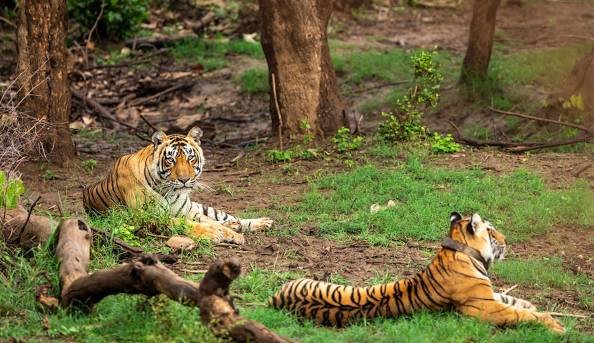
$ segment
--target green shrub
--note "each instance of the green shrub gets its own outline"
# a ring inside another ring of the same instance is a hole
[[[293,151],[289,150],[281,150],[271,149],[273,150],[268,150],[266,154],[269,162],[274,163],[288,162],[292,161],[293,155],[294,155]]]
[[[434,132],[430,139],[431,145],[431,151],[436,154],[443,153],[454,153],[460,151],[461,147],[460,144],[456,143],[454,139],[451,134],[444,135]]]
[[[245,71],[240,75],[239,80],[241,91],[246,93],[253,94],[265,94],[269,92],[268,73],[267,69],[258,68],[253,69],[249,69]]]
[[[341,127],[338,131],[332,141],[336,149],[339,153],[343,153],[348,151],[357,150],[362,145],[363,141],[363,137],[361,136],[351,135],[349,129],[345,127]]]
[[[102,15],[97,24],[96,32],[101,38],[123,39],[132,36],[138,29],[141,23],[148,18],[149,14],[148,10],[149,0],[67,0],[70,19],[75,23],[76,35],[80,37],[88,34],[96,21],[101,11],[101,7],[104,6]]]
[[[25,189],[23,183],[20,179],[12,179],[8,178],[5,172],[0,170],[0,208],[13,208],[17,206],[20,196],[24,193]]]
[[[402,96],[396,100],[394,113],[383,113],[385,120],[380,126],[378,132],[380,136],[387,141],[393,142],[398,141],[408,141],[425,137],[427,132],[421,121],[426,110],[437,105],[439,98],[440,81],[444,78],[433,59],[435,52],[420,51],[411,57],[411,63],[414,75],[414,82],[407,95]]]

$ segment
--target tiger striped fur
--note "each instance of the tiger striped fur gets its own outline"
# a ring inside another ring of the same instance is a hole
[[[561,333],[565,330],[562,324],[546,313],[538,312],[530,302],[507,295],[494,292],[486,270],[493,260],[503,258],[506,245],[504,235],[496,231],[490,223],[482,220],[478,214],[463,219],[457,212],[451,214],[450,240],[447,245],[445,239],[443,245],[428,267],[411,278],[385,284],[381,284],[369,287],[356,287],[339,285],[308,279],[299,279],[287,283],[269,300],[272,306],[279,309],[286,309],[301,316],[314,320],[320,324],[340,327],[362,318],[391,317],[409,314],[421,309],[434,310],[454,309],[459,312],[499,325],[509,325],[527,321],[540,322],[554,331]]]
[[[200,176],[203,170],[204,158],[200,142],[202,130],[195,126],[185,135],[174,134],[168,135],[161,131],[155,133],[152,137],[153,143],[134,153],[120,157],[106,177],[95,184],[84,189],[83,194],[83,204],[87,211],[101,213],[112,207],[120,205],[136,208],[150,201],[155,201],[167,207],[174,218],[183,217],[190,221],[192,235],[210,238],[216,242],[228,242],[244,244],[244,236],[240,233],[260,230],[271,227],[273,221],[268,218],[240,219],[212,207],[191,201],[190,196],[193,190],[198,187],[203,187],[200,182]]]

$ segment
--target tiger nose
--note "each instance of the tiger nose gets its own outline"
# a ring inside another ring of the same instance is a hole
[[[190,177],[179,177],[178,179],[180,182],[185,183],[190,180]]]

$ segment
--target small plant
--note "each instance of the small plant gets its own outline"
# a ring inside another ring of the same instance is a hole
[[[94,159],[88,159],[84,161],[83,162],[83,168],[88,172],[92,172],[95,168],[97,164],[97,161]]]
[[[351,135],[349,129],[345,127],[341,127],[338,131],[332,141],[335,146],[336,150],[340,153],[344,153],[344,152],[356,150],[360,148],[363,142],[363,137],[361,136]]]
[[[266,154],[267,156],[268,161],[272,163],[291,162],[294,154],[293,151],[289,150],[281,150],[271,149],[273,150],[268,150]]]
[[[44,180],[48,181],[55,180],[57,179],[57,175],[51,170],[49,169],[45,169],[43,176],[42,176]]]
[[[138,229],[137,227],[130,225],[123,224],[123,225],[114,228],[113,230],[113,234],[125,241],[125,242],[138,245],[139,243],[138,239],[135,234],[135,233]]]
[[[7,176],[5,172],[0,170],[0,208],[13,208],[17,206],[20,196],[24,193],[25,189],[23,183],[20,179],[12,179]]]
[[[436,132],[434,132],[430,139],[431,145],[431,151],[436,154],[445,153],[451,153],[460,152],[461,148],[460,144],[456,143],[454,139],[450,133],[444,136]]]
[[[319,150],[320,149],[312,148],[308,148],[310,149],[305,149],[300,151],[298,154],[299,158],[301,158],[305,160],[312,160],[317,159],[320,155],[321,154]]]
[[[422,124],[422,117],[427,109],[437,105],[439,98],[440,83],[443,78],[436,65],[433,59],[434,52],[421,51],[411,57],[411,62],[414,74],[414,84],[410,89],[408,95],[403,96],[396,100],[394,113],[381,113],[386,118],[380,126],[378,131],[380,136],[385,140],[390,142],[401,141],[408,141],[425,137],[427,133],[426,129]]]
[[[314,136],[312,132],[311,131],[311,125],[305,120],[300,120],[299,125],[300,129],[304,132],[303,137],[303,144],[308,144],[314,140]]]

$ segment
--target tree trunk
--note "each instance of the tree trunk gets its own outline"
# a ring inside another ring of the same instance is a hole
[[[497,10],[501,0],[475,0],[473,10],[472,18],[470,26],[469,41],[467,51],[463,63],[461,75],[461,82],[467,83],[475,78],[486,78],[492,50],[494,36]]]
[[[67,30],[67,13],[65,0],[18,0],[19,22],[17,34],[18,56],[17,66],[18,82],[21,89],[19,96],[23,99],[22,104],[24,112],[37,120],[23,119],[36,126],[43,147],[41,154],[53,163],[63,165],[74,158],[76,154],[69,130],[69,118],[71,101],[67,68],[66,34]]]
[[[270,102],[272,124],[275,134],[280,132],[293,134],[301,132],[302,122],[308,123],[313,133],[322,138],[334,134],[339,127],[346,126],[344,111],[345,107],[330,57],[326,31],[332,10],[333,0],[259,0],[262,29],[262,44],[269,70],[269,80],[271,87]],[[276,109],[280,109],[280,117]],[[282,128],[278,129],[282,122]]]

